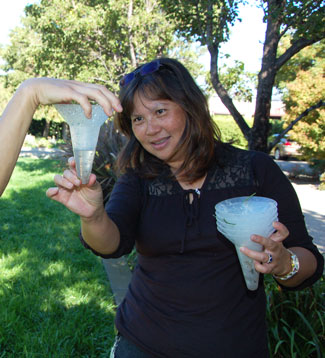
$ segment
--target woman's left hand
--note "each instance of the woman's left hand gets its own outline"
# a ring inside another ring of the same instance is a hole
[[[279,222],[274,222],[273,226],[276,230],[270,237],[266,238],[262,236],[256,235],[252,235],[251,240],[262,245],[264,249],[260,252],[259,252],[243,247],[240,248],[240,251],[250,258],[254,259],[255,269],[259,272],[265,274],[282,275],[290,271],[290,254],[288,250],[284,247],[282,242],[286,239],[289,234],[289,232],[285,225]]]

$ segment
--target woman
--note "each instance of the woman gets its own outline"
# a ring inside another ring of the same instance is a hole
[[[111,116],[112,107],[118,111],[122,109],[118,107],[120,102],[105,87],[91,84],[86,84],[74,81],[68,81],[44,78],[33,78],[25,81],[18,89],[6,107],[0,119],[0,160],[1,164],[0,181],[0,197],[7,185],[14,168],[34,113],[38,106],[55,103],[75,101],[79,102],[85,110],[85,114],[89,117],[91,108],[88,98],[98,101],[102,106],[107,114]]]
[[[116,115],[117,126],[129,139],[118,160],[118,167],[121,174],[104,209],[101,189],[92,173],[88,185],[82,186],[76,175],[74,161],[70,159],[70,169],[55,178],[56,187],[47,191],[49,197],[62,203],[81,217],[81,233],[83,245],[104,258],[117,257],[130,252],[135,245],[138,252],[138,261],[126,297],[117,310],[116,321],[118,334],[110,357],[142,357],[187,358],[194,357],[253,358],[268,357],[265,316],[266,303],[262,275],[257,291],[247,291],[234,246],[215,228],[214,207],[216,203],[228,198],[254,194],[272,198],[278,202],[279,222],[274,223],[275,232],[268,238],[253,235],[252,240],[263,245],[263,252],[256,252],[242,247],[242,252],[255,260],[255,269],[262,274],[272,274],[281,285],[289,289],[300,289],[314,283],[322,275],[323,259],[307,233],[298,200],[293,188],[276,164],[264,153],[240,150],[221,142],[219,133],[210,116],[205,98],[184,66],[172,59],[159,59],[144,65],[124,77],[121,82],[120,99],[123,111]]]

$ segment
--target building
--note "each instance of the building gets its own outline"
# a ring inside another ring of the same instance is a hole
[[[208,101],[211,115],[230,115],[228,110],[217,95],[210,97]],[[245,117],[250,117],[254,116],[255,108],[255,104],[256,98],[253,98],[252,102],[245,102],[233,101],[234,104],[238,111]],[[271,109],[270,118],[275,119],[279,119],[283,116],[285,112],[285,108],[284,103],[280,100],[273,100],[271,104]]]

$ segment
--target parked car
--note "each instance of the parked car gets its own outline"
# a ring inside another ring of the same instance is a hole
[[[274,156],[275,160],[286,159],[289,157],[297,157],[301,155],[299,151],[301,147],[299,144],[291,140],[289,135],[285,135],[276,145],[276,146],[272,148],[271,153]],[[269,143],[272,143],[276,138],[279,134],[274,134],[269,138]]]

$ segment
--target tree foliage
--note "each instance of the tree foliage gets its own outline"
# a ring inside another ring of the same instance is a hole
[[[3,111],[9,100],[11,95],[9,91],[6,88],[5,90],[3,82],[0,78],[0,116],[1,116]]]
[[[250,149],[267,151],[267,138],[270,126],[269,120],[273,86],[274,86],[276,74],[286,62],[302,49],[321,40],[325,35],[324,27],[322,22],[324,17],[324,6],[322,1],[304,0],[297,1],[275,0],[263,0],[256,2],[264,9],[264,20],[267,25],[264,43],[261,69],[258,75],[258,79],[254,123],[251,129],[233,103],[231,96],[221,78],[219,62],[220,56],[220,46],[229,39],[229,30],[238,18],[239,12],[239,5],[247,5],[247,1],[225,0],[162,0],[165,10],[177,20],[177,26],[179,33],[188,38],[194,38],[207,46],[211,56],[210,69],[211,81],[215,90],[239,126],[248,141]],[[291,42],[286,51],[279,55],[278,50],[280,41],[287,33],[291,33]]]
[[[26,71],[27,63],[31,58],[31,75],[60,77],[108,84],[116,90],[119,77],[129,68],[136,66],[143,61],[156,57],[165,53],[173,40],[173,24],[167,21],[156,0],[143,0],[115,1],[99,0],[95,1],[85,0],[78,1],[70,0],[41,0],[41,2],[25,7],[26,17],[23,23],[23,27],[16,30],[11,40],[11,44],[4,55],[7,65],[6,70],[10,69]],[[24,31],[26,40],[23,44],[19,38]]]
[[[200,70],[192,65],[197,59],[189,44],[185,44],[174,37],[174,22],[167,20],[158,0],[130,0],[126,2],[122,0],[41,0],[41,2],[26,6],[22,26],[16,28],[11,34],[10,44],[1,52],[6,64],[2,68],[7,72],[5,85],[13,92],[22,81],[29,77],[41,76],[73,79],[88,82],[97,82],[105,85],[114,92],[118,90],[118,83],[122,75],[141,63],[163,55],[167,55],[171,48],[178,48],[177,57],[186,61],[197,75]],[[45,117],[48,121],[58,119],[57,113],[50,107],[40,107],[35,116],[39,118]]]
[[[231,98],[238,101],[251,102],[253,97],[253,85],[255,85],[255,79],[256,75],[253,73],[245,71],[245,64],[241,61],[235,60],[234,65],[232,66],[228,66],[224,64],[220,66],[219,73],[219,77],[221,82]],[[208,88],[209,93],[215,92],[211,79],[210,75],[208,73],[206,77],[207,78]],[[224,56],[229,58],[229,55]]]
[[[325,117],[324,100],[325,88],[324,75],[325,63],[324,56],[315,56],[315,52],[324,54],[325,46],[325,41],[314,46],[304,50],[302,54],[304,59],[299,66],[296,61],[289,65],[289,71],[293,65],[296,69],[293,77],[288,70],[289,76],[285,85],[284,100],[286,107],[286,113],[284,117],[284,122],[288,125],[298,117],[305,109],[317,104],[323,100],[323,105],[319,108],[310,112],[294,126],[291,133],[293,138],[302,145],[302,151],[306,158],[311,159],[311,158],[325,160]]]
[[[8,72],[7,77],[7,85],[16,88],[19,83],[27,77],[36,76],[50,76],[105,84],[113,91],[118,91],[118,82],[122,75],[142,63],[157,57],[167,55],[171,52],[177,58],[184,61],[197,76],[201,70],[198,66],[193,65],[197,60],[197,55],[192,49],[192,44],[175,37],[175,24],[171,19],[167,19],[158,0],[55,0],[41,0],[41,2],[26,6],[25,11],[26,15],[22,22],[22,26],[17,28],[12,32],[10,45],[4,50],[2,55],[6,63],[4,70]]]

